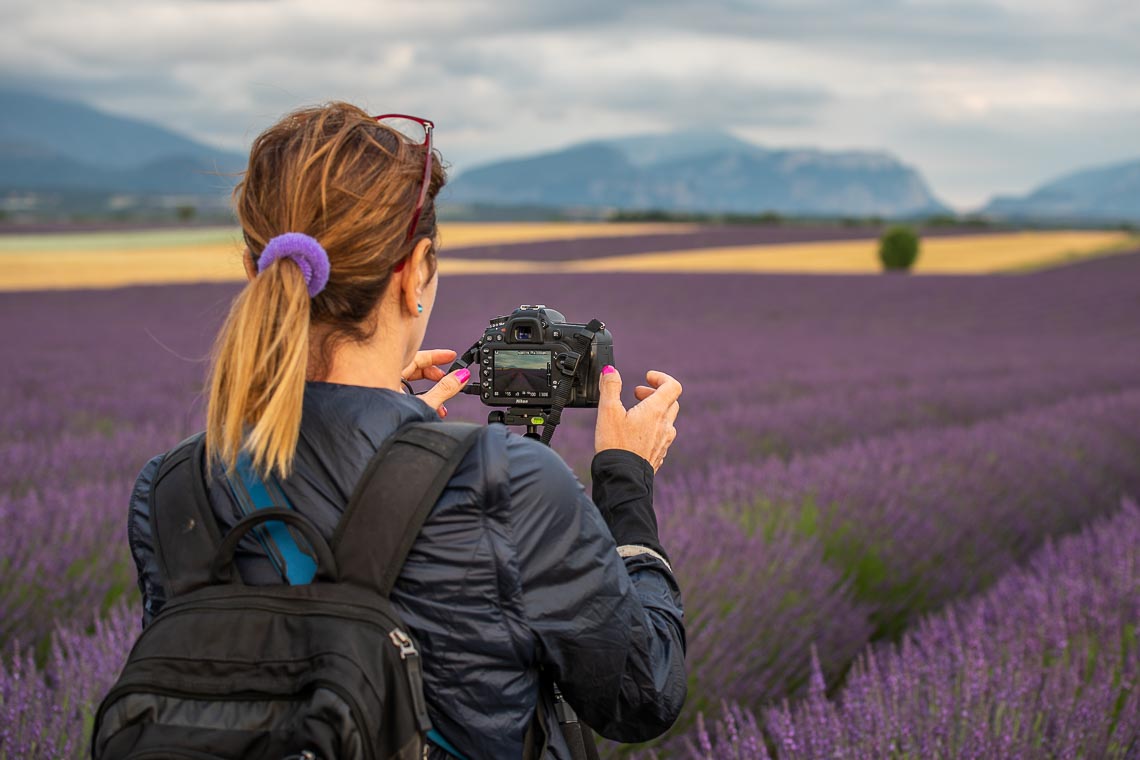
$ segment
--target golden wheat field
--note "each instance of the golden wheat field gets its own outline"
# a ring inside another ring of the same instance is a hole
[[[0,236],[0,256],[6,264],[0,272],[0,290],[99,288],[146,284],[232,281],[242,278],[240,233],[234,228],[213,228],[152,231]],[[451,248],[534,241],[686,232],[694,228],[690,225],[569,223],[519,223],[453,223],[441,225],[441,244]]]
[[[15,236],[0,237],[0,255],[6,264],[0,271],[0,290],[112,287],[143,284],[234,281],[243,278],[240,237],[232,227],[215,229]],[[745,273],[872,273],[880,270],[874,240],[836,241],[738,246],[689,250],[671,250],[557,263],[490,259],[455,259],[441,256],[441,271],[446,274],[634,272]],[[1136,238],[1115,231],[1034,231],[924,239],[915,272],[934,274],[975,274],[1021,271],[1137,246]],[[688,232],[694,227],[687,225],[568,223],[455,223],[442,226],[441,237],[446,248],[536,241]]]

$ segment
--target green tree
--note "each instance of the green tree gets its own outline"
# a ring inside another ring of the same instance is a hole
[[[919,250],[919,237],[913,228],[907,225],[896,225],[887,229],[880,239],[879,256],[885,271],[908,272],[918,258]]]

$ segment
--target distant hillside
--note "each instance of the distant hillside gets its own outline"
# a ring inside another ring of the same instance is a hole
[[[195,196],[217,202],[233,187],[232,175],[245,167],[246,156],[205,145],[156,125],[104,113],[83,104],[24,92],[0,90],[0,194],[29,193],[47,198],[66,198],[78,192],[94,196],[132,194],[140,195],[139,203],[156,202],[154,197]]]
[[[988,203],[981,212],[986,216],[1000,219],[1065,221],[1069,220],[1140,221],[1140,159],[1087,169],[1068,174],[1049,182],[1022,197],[999,196]]]
[[[788,215],[913,216],[945,213],[950,210],[933,196],[919,172],[884,152],[834,152],[804,149],[767,149],[719,132],[683,132],[580,143],[562,150],[493,163],[462,172],[445,191],[448,202],[517,205],[741,213],[777,212]]]

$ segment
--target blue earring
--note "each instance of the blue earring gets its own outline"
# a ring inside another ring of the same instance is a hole
[[[424,313],[423,312],[423,308],[422,304],[417,304],[417,312],[420,314]]]

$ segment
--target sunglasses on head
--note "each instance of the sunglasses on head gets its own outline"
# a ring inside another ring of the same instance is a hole
[[[406,240],[410,241],[413,237],[423,210],[430,182],[432,165],[432,132],[435,124],[429,120],[404,114],[385,114],[373,117],[377,122],[396,131],[414,145],[425,147],[425,156],[423,174],[416,206],[408,228]],[[405,266],[406,258],[395,267],[393,271],[400,271]]]

